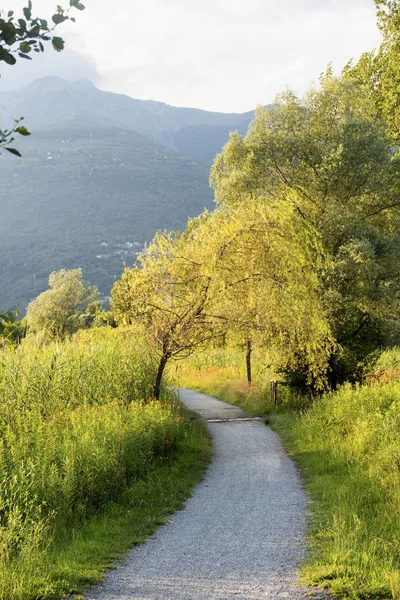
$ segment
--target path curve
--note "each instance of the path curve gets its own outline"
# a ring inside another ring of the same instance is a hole
[[[167,525],[161,527],[149,541],[131,551],[124,565],[109,572],[107,579],[87,593],[86,600],[273,600],[310,598],[310,590],[300,589],[296,584],[298,566],[304,555],[305,515],[306,501],[295,466],[285,453],[277,435],[258,420],[239,420],[246,416],[240,409],[199,393],[180,389],[180,400],[207,420],[218,420],[208,424],[215,446],[215,456],[205,478],[187,502],[184,510],[174,514]],[[324,594],[315,593],[314,598],[327,598]]]

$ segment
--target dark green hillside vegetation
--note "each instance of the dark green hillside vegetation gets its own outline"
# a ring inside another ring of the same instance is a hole
[[[71,342],[37,348],[37,340],[31,338],[16,350],[2,351],[0,362],[0,599],[8,600],[63,597],[100,578],[105,568],[133,544],[142,541],[170,512],[179,508],[202,473],[210,457],[210,447],[203,428],[189,420],[166,388],[162,387],[160,403],[150,398],[151,378],[144,362],[147,351],[136,338],[133,350],[132,332],[99,329],[92,332],[83,332]]]
[[[1,157],[0,165],[2,217],[0,221],[0,273],[2,281],[0,297],[0,306],[11,307],[18,303],[22,312],[30,301],[46,288],[49,273],[56,270],[83,267],[85,279],[97,286],[102,294],[108,295],[115,278],[120,276],[125,263],[132,264],[145,242],[151,239],[158,228],[171,230],[182,228],[189,216],[194,216],[213,204],[207,181],[207,167],[180,155],[136,133],[96,128],[84,129],[80,123],[45,132],[37,132],[20,146],[24,159]]]
[[[173,107],[160,102],[136,100],[130,97],[101,91],[88,81],[69,83],[60,78],[48,77],[36,81],[17,92],[0,92],[0,126],[6,127],[12,117],[24,116],[24,123],[33,134],[28,138],[19,137],[17,146],[24,159],[2,156],[0,163],[1,190],[0,195],[0,275],[3,283],[0,292],[0,306],[8,308],[18,304],[22,313],[30,301],[46,288],[46,281],[50,272],[81,267],[86,278],[108,297],[114,280],[120,276],[124,264],[133,264],[136,255],[159,229],[170,231],[184,228],[188,219],[213,206],[208,181],[209,166],[228,138],[231,131],[245,132],[254,114],[222,114],[193,109]]]

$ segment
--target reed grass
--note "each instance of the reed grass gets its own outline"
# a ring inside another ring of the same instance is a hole
[[[150,394],[152,379],[145,360],[146,349],[141,347],[139,340],[109,330],[96,334],[82,334],[72,341],[40,347],[29,341],[16,349],[6,348],[0,356],[0,600],[13,600],[57,597],[72,591],[74,577],[71,570],[69,578],[57,574],[59,560],[53,558],[74,547],[74,539],[83,540],[81,533],[93,519],[102,518],[128,494],[131,503],[135,502],[135,491],[142,491],[137,498],[139,503],[147,488],[139,483],[146,480],[150,482],[161,473],[160,466],[173,465],[173,459],[188,451],[188,438],[205,439],[205,432],[196,432],[167,388],[163,388],[160,402],[152,400]],[[183,500],[179,495],[171,498],[167,494],[152,513],[150,530]],[[205,450],[193,477],[199,477],[210,455]],[[86,556],[85,571],[102,552],[100,546],[90,559]],[[146,530],[140,518],[150,519],[142,510],[138,523],[142,538]],[[122,546],[135,542],[135,534],[122,536]],[[103,530],[103,547],[107,542],[107,525]],[[188,495],[193,479],[183,488]],[[87,548],[92,545],[90,536],[85,538]],[[95,577],[83,576],[82,581],[90,581]],[[189,455],[186,461],[196,462]],[[96,567],[97,579],[101,570]]]

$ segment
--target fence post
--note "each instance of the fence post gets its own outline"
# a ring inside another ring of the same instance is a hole
[[[271,397],[271,401],[274,405],[276,410],[278,407],[278,384],[277,380],[271,380],[270,383]]]

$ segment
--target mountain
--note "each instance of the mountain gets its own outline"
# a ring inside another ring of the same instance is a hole
[[[25,117],[27,127],[32,131],[53,128],[68,127],[77,123],[90,127],[117,128],[125,130],[133,130],[177,151],[211,163],[229,137],[229,132],[237,130],[241,133],[245,133],[255,113],[233,114],[216,113],[197,109],[174,107],[161,102],[137,100],[128,96],[99,90],[89,81],[68,82],[58,77],[45,77],[32,83],[18,91],[0,93],[0,127],[10,124],[10,118]]]
[[[159,102],[135,100],[126,96],[100,91],[88,81],[70,83],[58,78],[43,78],[16,92],[0,93],[0,128],[9,125],[10,118],[24,115],[26,126],[33,132],[31,137],[17,139],[15,143],[23,155],[22,160],[3,152],[0,158],[0,308],[9,308],[18,304],[22,314],[28,302],[46,288],[49,272],[63,268],[83,267],[85,279],[98,286],[103,295],[108,295],[115,279],[119,277],[125,264],[131,265],[146,242],[150,240],[158,229],[175,230],[184,228],[188,218],[198,215],[204,208],[213,209],[212,193],[208,185],[209,165],[229,136],[229,130],[246,131],[253,114],[229,115],[169,106]]]

